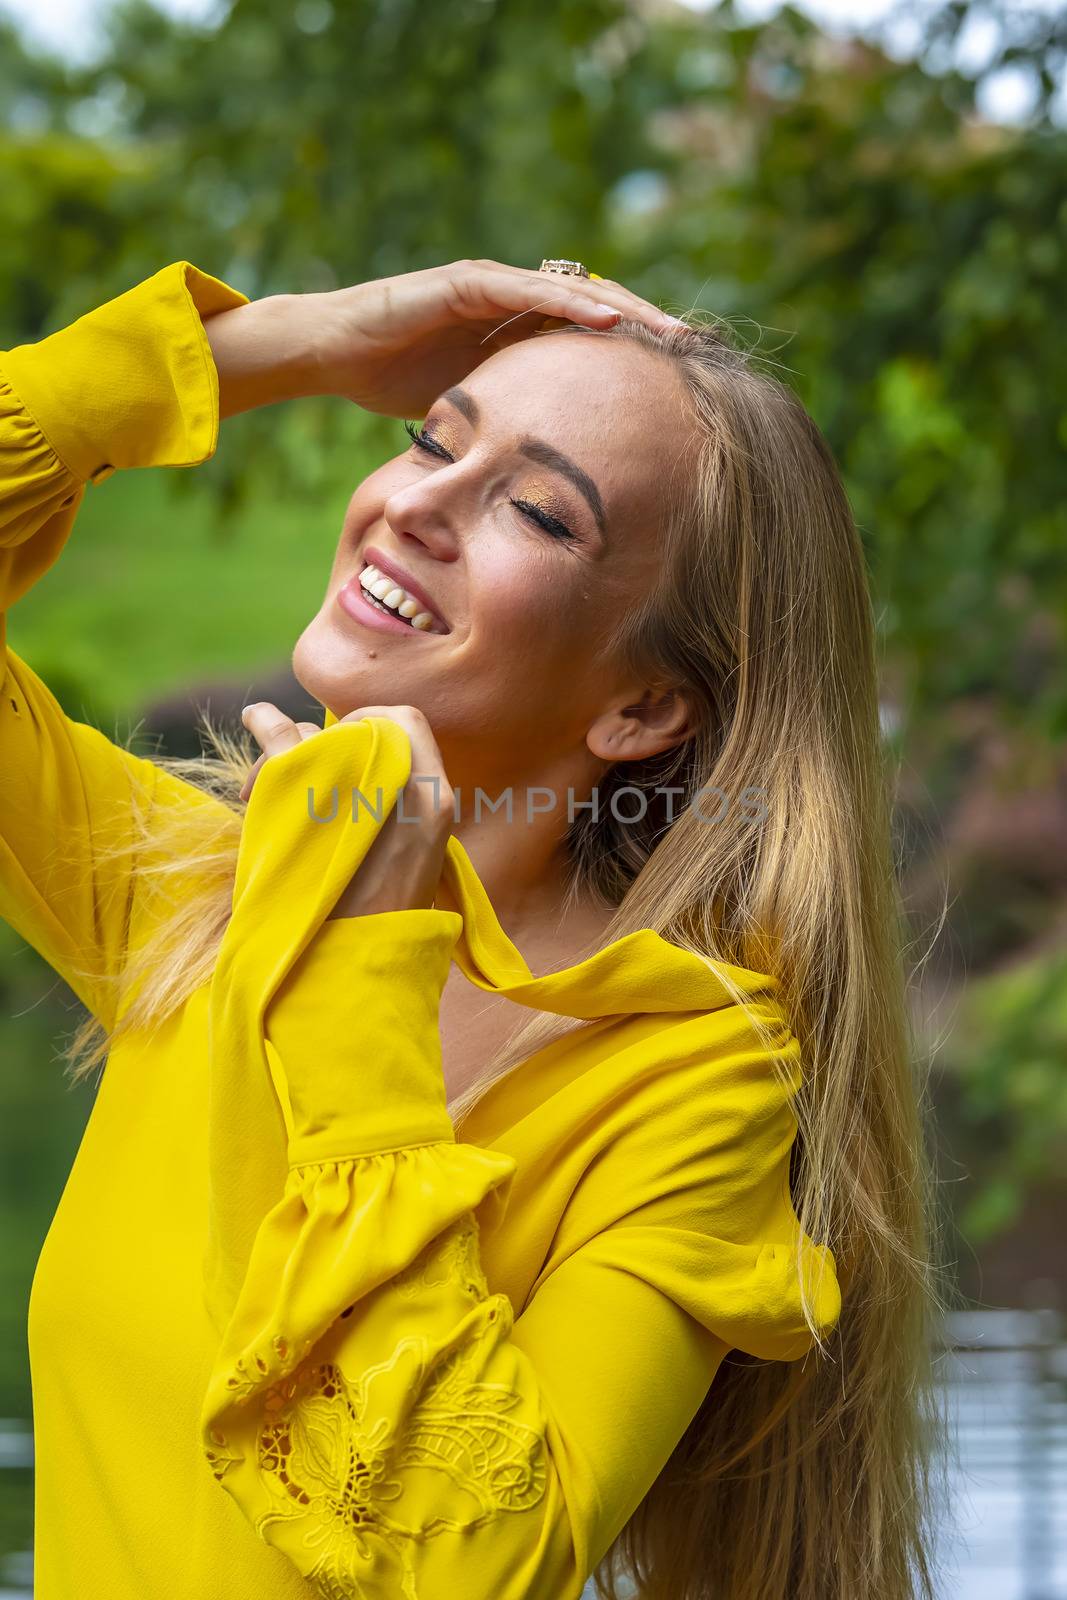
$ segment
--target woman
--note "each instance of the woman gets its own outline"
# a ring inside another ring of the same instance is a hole
[[[909,1058],[871,618],[861,547],[829,452],[794,396],[733,349],[717,327],[680,325],[619,285],[552,262],[539,272],[468,260],[324,295],[247,297],[180,261],[54,335],[0,356],[4,609],[58,558],[87,485],[129,466],[196,465],[215,451],[220,416],[317,392],[424,425],[353,494],[321,609],[297,641],[292,666],[325,718],[295,725],[273,705],[246,707],[244,741],[214,729],[212,760],[148,762],[65,715],[38,676],[9,649],[1,711],[2,914],[70,983],[91,1013],[71,1047],[76,1077],[108,1059],[94,1108],[35,1276],[29,1328],[38,1444],[36,1600],[151,1597],[575,1600],[591,1572],[612,1596],[625,1570],[655,1600],[899,1600],[930,1588],[926,1520],[929,1264],[921,1126]]]

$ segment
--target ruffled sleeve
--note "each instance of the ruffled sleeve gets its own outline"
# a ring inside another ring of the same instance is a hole
[[[176,262],[37,343],[21,345],[0,353],[0,375],[18,398],[23,435],[31,425],[38,442],[47,440],[47,457],[39,456],[38,467],[48,460],[54,477],[61,467],[70,488],[101,482],[114,471],[133,467],[199,464],[215,451],[219,430],[218,379],[202,320],[222,311],[248,303],[248,297],[185,261]],[[19,474],[28,501],[39,499],[32,485],[40,477],[27,471]],[[19,483],[8,482],[5,492],[15,498]],[[17,597],[17,590],[6,595],[8,604]]]
[[[202,1409],[202,1446],[208,1466],[254,1528],[329,1600],[574,1599],[664,1467],[734,1340],[790,1358],[811,1342],[800,1332],[794,1263],[780,1203],[792,1121],[751,1049],[725,1049],[709,1075],[705,1040],[690,1039],[676,1078],[667,1059],[606,1115],[605,1145],[522,1314],[487,1282],[478,1245],[483,1225],[504,1219],[516,1166],[511,1156],[455,1141],[441,1071],[438,1005],[462,921],[455,911],[413,910],[323,921],[377,829],[365,814],[354,824],[341,798],[331,825],[308,822],[338,772],[365,793],[366,774],[385,774],[386,813],[411,764],[406,735],[384,718],[330,728],[266,763],[251,796],[231,930],[237,928],[214,993],[216,1160],[234,1182],[218,1192],[210,1300],[225,1322]],[[285,1166],[257,1224],[238,1201],[251,1176],[241,1114],[270,1084],[284,1136]],[[752,1151],[738,1137],[748,1098],[761,1132]],[[820,1308],[828,1324],[837,1310],[825,1293]],[[695,1083],[702,1097],[678,1112]]]
[[[116,1020],[113,978],[125,960],[134,882],[134,857],[113,855],[112,845],[133,841],[133,810],[142,791],[202,811],[204,802],[195,790],[118,745],[96,728],[68,717],[37,673],[7,643],[7,613],[59,557],[72,531],[86,488],[127,467],[196,465],[212,455],[218,439],[218,382],[202,320],[218,311],[246,303],[247,297],[186,262],[176,262],[39,342],[0,352],[0,649],[4,658],[0,704],[0,915],[48,961],[93,1012],[109,1026]]]

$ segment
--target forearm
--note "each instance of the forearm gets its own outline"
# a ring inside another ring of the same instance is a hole
[[[327,332],[336,315],[330,294],[278,294],[227,310],[205,319],[204,326],[218,374],[220,420],[257,407],[291,399],[331,392],[324,357],[328,347]]]

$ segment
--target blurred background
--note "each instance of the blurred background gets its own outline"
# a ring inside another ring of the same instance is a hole
[[[869,558],[881,637],[884,729],[896,772],[898,841],[920,975],[913,984],[948,1257],[960,1287],[939,1360],[955,1428],[953,1495],[943,1514],[943,1600],[1062,1600],[1067,1594],[1067,1204],[1067,377],[1067,13],[1049,4],[938,3],[682,4],[675,0],[237,0],[237,4],[0,0],[0,349],[40,338],[180,257],[254,296],[330,288],[473,255],[536,268],[544,255],[577,257],[675,313],[697,307],[719,313],[802,394],[842,464]],[[357,481],[406,444],[401,425],[336,401],[309,400],[228,420],[215,459],[196,470],[119,473],[88,493],[64,556],[10,616],[10,639],[72,714],[151,752],[196,753],[198,707],[235,718],[250,695],[305,715],[308,703],[287,669],[292,644],[320,604],[345,506]],[[68,1087],[55,1049],[78,1022],[77,1002],[38,957],[0,924],[0,1597],[29,1594],[32,1565],[32,1418],[24,1319],[33,1269],[92,1102],[93,1086]]]

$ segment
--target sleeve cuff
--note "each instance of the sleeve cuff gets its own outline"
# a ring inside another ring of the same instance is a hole
[[[288,1156],[290,1166],[367,1155],[414,1145],[455,1140],[442,1072],[438,1007],[463,919],[456,911],[411,909],[326,920],[276,990],[265,1017],[266,1037],[277,1052],[285,1074],[292,1119]]]
[[[185,261],[176,262],[37,343],[20,345],[0,356],[4,376],[69,473],[79,481],[97,483],[121,467],[194,466],[211,457],[217,445],[219,425],[218,376],[202,321],[207,316],[248,303],[248,297]]]

